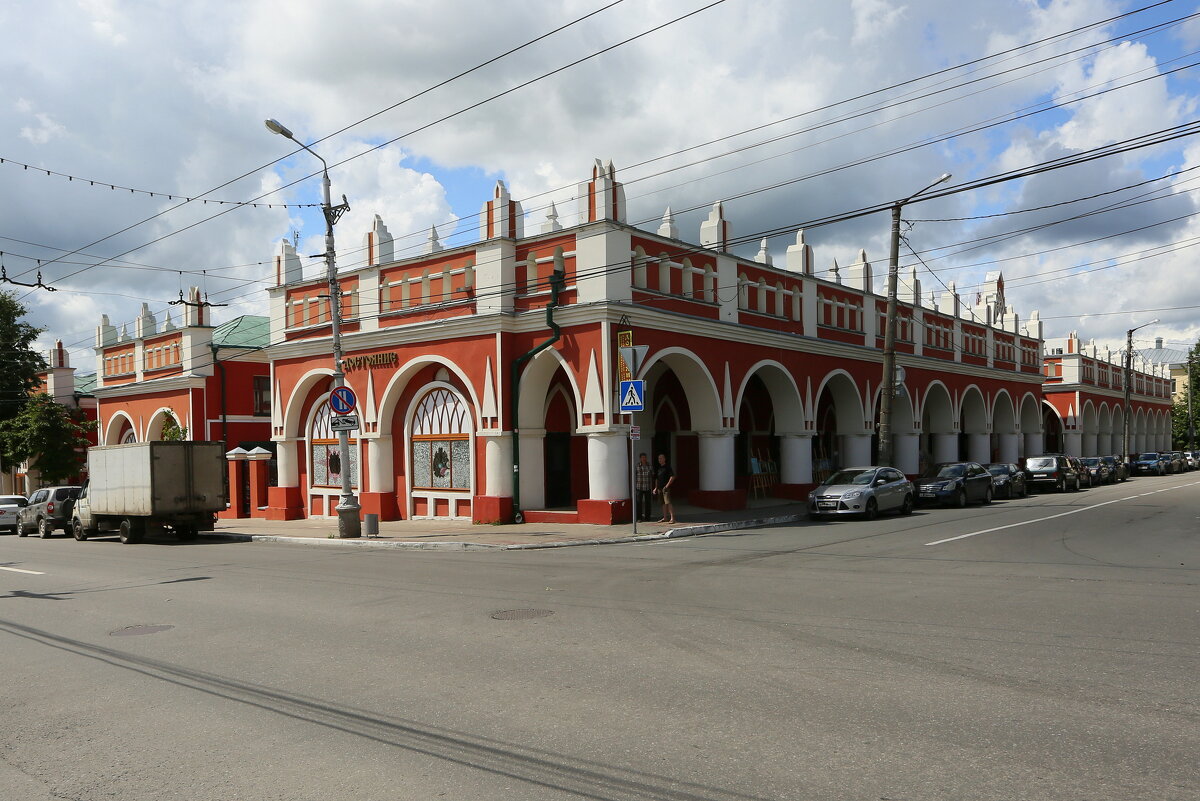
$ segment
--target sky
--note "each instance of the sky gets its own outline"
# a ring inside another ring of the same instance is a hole
[[[275,117],[328,161],[335,200],[345,193],[351,207],[335,228],[341,268],[361,265],[361,240],[378,213],[395,237],[398,256],[416,255],[434,226],[448,247],[478,239],[478,210],[501,179],[527,211],[526,230],[537,231],[552,200],[564,224],[576,220],[575,188],[597,158],[613,162],[627,190],[629,222],[652,231],[669,205],[685,240],[695,242],[709,206],[722,200],[741,254],[752,258],[764,231],[777,265],[802,226],[820,271],[853,263],[864,248],[881,292],[888,254],[888,212],[819,227],[807,223],[907,197],[949,171],[948,188],[1182,125],[1200,117],[1200,1],[990,0],[986,3],[873,0],[505,0],[392,0],[192,2],[93,0],[9,0],[0,11],[0,250],[8,279],[56,289],[13,285],[47,347],[61,338],[80,372],[94,371],[93,334],[102,314],[131,330],[142,303],[178,322],[180,291],[197,284],[208,295],[216,324],[242,314],[266,314],[269,263],[280,239],[295,238],[303,255],[324,252],[318,161],[262,125]],[[1053,171],[905,206],[901,275],[915,267],[925,295],[953,288],[972,303],[987,271],[1000,270],[1020,320],[1038,310],[1047,340],[1072,333],[1118,350],[1128,328],[1159,319],[1137,333],[1138,347],[1185,347],[1200,338],[1200,136],[1191,135]],[[306,276],[322,273],[320,259],[307,259]]]

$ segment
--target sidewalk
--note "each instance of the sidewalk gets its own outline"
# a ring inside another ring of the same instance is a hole
[[[549,523],[528,523],[520,525],[476,525],[466,521],[438,520],[410,520],[380,522],[378,538],[337,539],[337,519],[308,519],[282,522],[257,519],[217,520],[215,532],[202,532],[199,536],[227,540],[339,546],[458,550],[485,549],[531,549],[655,540],[790,523],[808,518],[803,504],[772,499],[754,499],[747,509],[722,512],[676,504],[677,524],[638,523],[638,535],[634,538],[632,524],[608,526]]]

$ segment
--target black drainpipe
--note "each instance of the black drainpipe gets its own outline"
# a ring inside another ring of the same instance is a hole
[[[222,363],[218,358],[218,346],[214,343],[210,343],[210,347],[213,355],[213,361],[219,373],[220,389],[220,404],[222,427],[222,441],[227,449],[229,448],[227,425],[226,382],[226,378],[225,369]]]
[[[513,486],[513,521],[518,524],[525,522],[520,502],[520,466],[518,416],[518,407],[520,392],[520,379],[521,367],[528,361],[542,351],[556,343],[561,338],[561,330],[553,318],[553,311],[559,304],[559,295],[565,285],[564,273],[555,269],[550,276],[551,299],[546,309],[546,322],[553,332],[553,336],[513,361],[511,367],[510,398],[510,417],[512,434]]]

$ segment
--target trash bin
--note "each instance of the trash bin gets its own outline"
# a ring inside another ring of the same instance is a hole
[[[375,513],[366,513],[364,523],[364,532],[366,537],[379,537],[379,515]]]

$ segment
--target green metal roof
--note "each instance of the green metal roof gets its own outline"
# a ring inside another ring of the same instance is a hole
[[[75,392],[86,395],[93,393],[97,386],[99,376],[95,373],[85,375],[76,375],[74,383],[75,388]]]
[[[270,330],[270,320],[268,316],[244,315],[217,326],[213,331],[212,342],[219,347],[250,348],[264,348],[269,344]]]

